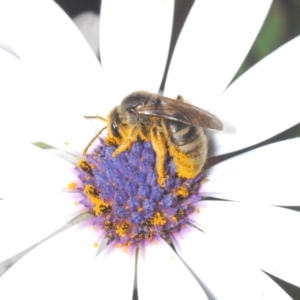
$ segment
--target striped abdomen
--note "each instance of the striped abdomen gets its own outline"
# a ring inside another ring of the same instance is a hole
[[[206,160],[207,154],[207,139],[202,128],[189,125],[177,121],[169,120],[165,120],[165,124],[168,131],[169,152],[172,157],[177,168],[177,172],[179,176],[187,178],[192,178],[200,173]]]

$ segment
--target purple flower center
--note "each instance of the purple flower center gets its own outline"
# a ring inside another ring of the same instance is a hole
[[[171,235],[181,230],[188,223],[188,215],[195,211],[193,205],[200,198],[198,193],[201,175],[191,179],[177,177],[175,165],[170,157],[166,157],[165,164],[165,186],[161,187],[158,183],[155,160],[155,153],[150,143],[141,141],[135,142],[130,150],[122,152],[113,158],[113,154],[117,146],[107,146],[101,139],[101,144],[91,154],[87,154],[85,159],[79,162],[78,167],[79,177],[83,184],[82,194],[84,198],[80,201],[94,216],[93,224],[105,230],[109,242],[116,240],[122,245],[129,246],[145,240],[151,240],[159,236],[169,241]]]

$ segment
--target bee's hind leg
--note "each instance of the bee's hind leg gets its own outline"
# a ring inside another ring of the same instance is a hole
[[[164,135],[162,130],[161,129],[160,131],[158,127],[153,127],[150,131],[151,144],[156,154],[156,166],[158,177],[158,182],[160,186],[164,187],[165,185],[165,172],[164,168],[165,160],[167,152],[167,142]]]

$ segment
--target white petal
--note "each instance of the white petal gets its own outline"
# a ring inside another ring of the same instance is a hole
[[[1,180],[0,195],[1,198],[7,197],[12,198],[20,197],[24,198],[35,195],[41,197],[41,195],[54,194],[60,193],[64,189],[67,187],[70,182],[75,182],[79,184],[78,178],[74,170],[75,167],[66,161],[36,146],[24,143],[9,143],[4,140],[4,147],[1,147],[0,152],[0,162],[1,166],[0,173],[0,182]]]
[[[51,62],[56,64],[52,67],[58,67],[58,63],[66,64],[71,67],[71,62],[76,63],[78,67],[84,64],[78,60],[78,54],[82,55],[85,64],[90,64],[94,65],[95,58],[90,48],[74,24],[54,1],[48,0],[41,1],[35,0],[29,0],[25,3],[21,0],[13,0],[8,3],[1,3],[2,22],[7,25],[3,31],[12,46],[22,61],[32,64],[41,64],[42,61],[47,67],[51,67]],[[55,22],[52,21],[55,17]],[[15,9],[17,5],[18,9]]]
[[[67,188],[69,182],[78,182],[77,176],[74,171],[74,166],[55,156],[35,146],[19,143],[18,145],[14,144],[4,143],[8,147],[2,147],[0,151],[0,163],[1,167],[0,174],[0,198],[5,199],[0,202],[1,207],[0,214],[0,238],[2,242],[0,261],[23,250],[55,231],[79,213],[85,210],[78,202],[83,198],[79,193],[63,192]]]
[[[76,16],[73,20],[76,25],[82,33],[88,42],[90,46],[95,54],[95,55],[99,55],[99,18],[98,14],[95,13],[90,11],[86,11]]]
[[[78,204],[82,197],[77,197],[72,194],[73,206],[69,199],[63,195],[56,195],[51,194],[50,196],[46,195],[38,198],[37,197],[33,198],[27,197],[19,199],[0,200],[0,237],[1,241],[0,258],[0,262],[22,251],[43,239],[58,229],[76,216],[80,211],[84,211]],[[56,203],[55,207],[52,202]]]
[[[50,148],[48,149],[44,149],[45,151],[63,159],[65,161],[69,162],[71,165],[76,166],[78,162],[79,158],[77,157],[82,157],[82,154],[80,153],[75,152],[74,154],[72,151],[74,149],[69,148],[70,151],[65,151],[61,149],[54,148]]]
[[[29,141],[35,141],[43,139],[58,140],[62,143],[75,141],[75,148],[81,151],[92,137],[93,133],[88,136],[88,131],[83,123],[83,115],[93,115],[111,110],[111,106],[106,100],[106,86],[100,65],[90,48],[73,23],[53,1],[43,1],[35,0],[25,1],[14,0],[4,9],[0,3],[1,25],[7,32],[11,45],[21,59],[22,67],[13,79],[16,88],[10,89],[11,78],[4,78],[2,83],[3,101],[0,113],[1,127],[5,124],[12,124],[13,119],[18,121],[18,126],[12,126],[10,134]],[[14,10],[16,5],[19,10]]]
[[[255,144],[273,136],[295,125],[300,122],[299,111],[300,88],[298,80],[300,76],[300,61],[299,57],[300,49],[300,38],[298,37],[286,44],[264,59],[244,74],[226,90],[223,96],[215,104],[215,109],[211,111],[222,119],[224,124],[224,130],[219,132],[211,132],[212,148],[209,155],[218,155],[234,151]]]
[[[139,299],[147,300],[148,299],[185,299],[183,298],[192,299],[207,299],[207,298],[200,285],[195,279],[176,254],[164,241],[161,240],[156,243],[144,245],[139,254],[138,260],[137,279]]]
[[[106,74],[110,80],[112,96],[111,103],[118,104],[128,94],[134,91],[142,89],[157,93],[162,79],[168,52],[171,34],[174,0],[133,0],[129,1],[115,0],[102,1],[100,21],[100,55],[102,64]]]
[[[0,62],[1,66],[0,77],[1,85],[4,85],[3,88],[6,88],[5,86],[6,84],[10,85],[7,88],[12,90],[11,91],[13,92],[13,87],[15,87],[15,85],[19,80],[15,78],[17,77],[18,79],[19,72],[21,68],[21,64],[19,59],[7,51],[0,49]],[[1,97],[6,97],[5,93],[1,88]],[[4,102],[5,98],[1,100]]]
[[[291,210],[277,207],[220,201],[203,201],[200,210],[200,214],[193,216],[193,222],[197,224],[203,231],[220,242],[230,246],[232,254],[239,255],[242,253],[249,253],[249,260],[258,267],[271,274],[293,284],[300,286],[300,263],[298,258],[300,250],[300,246],[296,237],[300,235],[300,213]]]
[[[232,0],[228,1],[203,1],[199,0],[194,3],[189,16],[185,24],[174,52],[170,67],[165,90],[165,95],[174,96],[180,94],[202,107],[207,107],[210,101],[220,96],[232,78],[239,67],[252,44],[263,22],[271,3],[269,0],[245,1]]]
[[[186,235],[176,236],[175,243],[175,247],[177,252],[189,266],[196,275],[198,276],[214,299],[227,299],[234,300],[247,299],[251,300],[256,299],[291,299],[277,284],[255,266],[251,266],[248,262],[248,257],[251,256],[251,248],[248,252],[232,255],[229,243],[222,243],[212,239],[191,227]]]
[[[3,50],[8,53],[9,53],[17,58],[19,57],[17,55],[9,44],[9,43],[5,41],[1,41],[0,39],[0,46],[1,50]]]
[[[85,299],[93,299],[98,288],[102,299],[114,299],[131,300],[132,298],[134,286],[135,266],[135,251],[131,252],[128,252],[123,249],[117,247],[114,242],[98,255],[92,263],[85,280],[89,286],[95,287],[85,292]]]
[[[21,299],[25,297],[29,299],[83,299],[85,289],[89,289],[90,286],[82,285],[82,279],[85,275],[84,272],[86,268],[96,255],[97,249],[96,245],[99,243],[99,237],[97,232],[91,227],[83,227],[81,224],[62,233],[47,241],[31,251],[13,266],[1,277],[0,284],[0,297],[7,300],[14,299]]]
[[[216,165],[204,172],[207,179],[201,186],[201,192],[203,196],[207,196],[252,203],[267,203],[275,205],[289,206],[293,205],[300,206],[300,200],[299,172],[300,164],[300,138],[297,138],[275,143],[241,154]]]

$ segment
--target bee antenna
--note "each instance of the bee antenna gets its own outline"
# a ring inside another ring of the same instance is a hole
[[[105,122],[107,122],[107,120],[99,115],[94,115],[96,116],[83,116],[84,118],[89,119],[99,119]]]
[[[85,156],[89,148],[93,143],[101,134],[107,127],[108,126],[106,126],[102,128],[94,137],[88,144],[83,151],[83,155]]]

